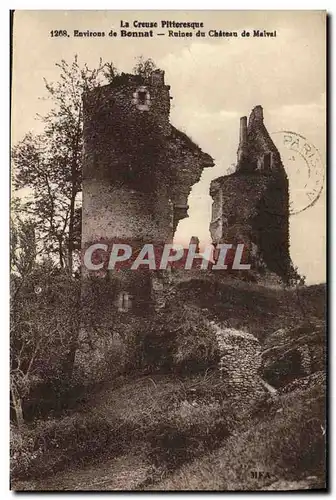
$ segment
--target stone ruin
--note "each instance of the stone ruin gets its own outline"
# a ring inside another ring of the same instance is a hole
[[[82,248],[99,241],[127,241],[133,244],[172,242],[179,221],[188,216],[188,199],[192,186],[200,180],[203,169],[214,166],[212,158],[201,150],[188,136],[170,124],[170,86],[165,84],[163,71],[157,70],[147,77],[124,74],[116,78],[111,84],[95,89],[84,95],[84,149],[83,174]],[[289,271],[288,180],[279,154],[264,125],[262,107],[258,106],[252,111],[248,124],[246,116],[241,119],[237,167],[234,173],[213,180],[210,188],[213,204],[210,231],[215,245],[222,242],[237,243],[243,242],[249,249],[251,257],[260,267],[264,266],[284,280]],[[118,319],[126,325],[144,325],[146,314],[153,314],[164,305],[164,292],[170,278],[162,271],[106,271],[106,272],[102,279],[115,291],[109,297],[107,292],[101,303],[106,310],[116,310]],[[257,339],[247,333],[224,329],[217,336],[222,354],[220,369],[227,379],[231,397],[246,397],[259,391],[258,372],[261,361]],[[95,356],[92,350],[86,355],[80,350],[76,356],[77,361],[87,372]],[[83,297],[89,297],[91,289],[90,272],[83,268]],[[105,329],[113,331],[117,315],[105,314]],[[99,360],[106,347],[97,343],[96,350]],[[128,313],[126,324],[124,313]]]
[[[281,282],[286,282],[289,275],[291,263],[289,249],[289,202],[288,179],[280,155],[269,134],[264,124],[263,111],[262,106],[256,106],[252,111],[248,121],[246,116],[240,119],[240,133],[236,167],[235,172],[215,179],[211,182],[210,193],[213,199],[210,232],[214,246],[224,242],[232,244],[243,243],[248,251],[251,267],[259,273],[266,271],[280,278]]]
[[[156,245],[172,242],[179,221],[188,216],[188,199],[192,186],[200,180],[203,169],[214,166],[212,158],[201,150],[188,136],[170,124],[170,86],[165,84],[164,71],[156,70],[147,78],[136,75],[123,74],[115,78],[111,84],[96,89],[84,95],[83,215],[82,220],[82,248],[99,241],[128,241],[134,246],[149,242]],[[126,273],[110,271],[109,278],[117,282],[121,294],[133,295],[134,313],[137,308],[139,285],[142,289],[141,307],[151,308],[152,298],[159,286],[160,273],[147,273],[139,278]],[[87,278],[88,272],[83,268],[83,278]],[[146,287],[142,280],[147,280]]]
[[[172,242],[179,221],[188,216],[188,199],[192,186],[200,180],[203,169],[214,166],[213,159],[207,154],[184,133],[173,126],[169,121],[171,96],[170,86],[166,85],[163,71],[155,70],[148,77],[126,74],[119,75],[108,85],[94,89],[83,96],[84,126],[82,237],[82,250],[96,242],[123,242],[141,248],[145,242],[158,246]],[[100,302],[100,310],[95,313],[104,324],[104,331],[113,330],[117,322],[125,323],[125,330],[129,331],[134,324],[143,325],[146,316],[151,315],[164,306],[164,290],[169,282],[169,272],[153,271],[110,270],[104,272],[100,279],[104,286]],[[82,295],[84,304],[92,302],[94,276],[83,266],[82,271]],[[77,364],[83,365],[86,372],[93,361],[95,351],[91,349],[84,357],[83,350],[77,353]],[[82,346],[90,335],[90,325],[85,325],[85,320],[88,315],[83,311]],[[96,342],[97,358],[100,351],[108,348],[102,338]],[[117,311],[117,317],[111,311]]]
[[[262,364],[261,346],[257,338],[253,335],[246,332],[230,328],[221,327],[214,323],[210,325],[214,328],[220,354],[219,368],[221,373],[221,377],[225,380],[225,395],[233,401],[237,409],[243,409],[248,411],[252,407],[251,400],[256,400],[265,394],[265,390],[260,377],[260,373]]]

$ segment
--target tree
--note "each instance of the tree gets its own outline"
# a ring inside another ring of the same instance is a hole
[[[301,275],[298,271],[298,267],[293,265],[291,262],[288,278],[288,286],[293,287],[301,287],[305,285],[306,277],[307,276]]]
[[[78,333],[80,290],[79,281],[58,269],[50,259],[45,259],[40,262],[36,260],[37,253],[34,229],[34,225],[31,221],[16,219],[12,224],[11,247],[10,257],[11,263],[11,289],[10,318],[11,330],[10,334],[11,370],[11,401],[19,428],[24,425],[23,404],[34,387],[49,381],[70,379],[77,341]]]
[[[63,60],[55,65],[60,69],[60,79],[52,83],[45,81],[47,96],[52,105],[50,111],[40,118],[45,126],[40,135],[29,133],[12,149],[13,167],[13,182],[15,188],[29,190],[24,202],[17,199],[13,200],[13,212],[11,247],[11,394],[17,422],[23,424],[22,403],[35,386],[52,378],[65,376],[70,378],[77,346],[79,329],[80,282],[75,271],[75,259],[81,245],[81,212],[83,121],[83,110],[82,95],[103,84],[112,82],[118,75],[113,63],[103,63],[101,59],[97,68],[89,69],[87,65],[80,66],[76,56],[71,64]],[[154,62],[140,60],[136,72],[144,74],[154,68]]]
[[[80,231],[78,227],[80,220],[80,206],[83,136],[83,112],[82,95],[96,87],[112,81],[118,72],[112,63],[103,63],[101,59],[97,68],[90,70],[86,64],[81,68],[76,55],[71,65],[64,60],[55,65],[60,69],[60,79],[56,82],[45,82],[47,97],[51,102],[53,107],[45,116],[39,118],[44,122],[44,132],[38,136],[28,133],[19,144],[13,148],[12,156],[14,164],[14,184],[17,189],[30,188],[32,196],[25,206],[26,211],[36,224],[37,236],[47,253],[57,255],[60,266],[72,274],[74,269],[74,252],[80,248]]]
[[[141,56],[137,58],[137,62],[133,69],[133,73],[141,76],[144,78],[148,78],[151,74],[153,70],[157,69],[157,67],[155,63],[151,58],[145,59]]]

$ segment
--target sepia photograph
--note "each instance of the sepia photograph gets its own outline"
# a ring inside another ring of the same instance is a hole
[[[326,262],[327,12],[322,10],[190,10],[11,10],[10,379],[10,488],[14,491],[87,491],[320,492],[328,490]]]

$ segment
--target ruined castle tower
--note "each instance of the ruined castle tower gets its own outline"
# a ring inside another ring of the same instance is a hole
[[[204,168],[213,166],[213,159],[206,154],[184,134],[169,123],[170,105],[170,86],[165,84],[163,71],[155,70],[147,77],[123,73],[115,78],[112,83],[89,92],[83,96],[84,110],[83,210],[82,225],[82,249],[100,241],[128,242],[134,247],[141,248],[144,243],[163,244],[172,241],[179,220],[187,217],[189,193],[193,185],[198,182]],[[120,306],[120,311],[138,305],[142,311],[144,302],[149,303],[153,294],[153,282],[156,278],[155,273],[130,271],[117,273],[109,272],[119,283],[119,293],[126,298],[127,307]],[[89,273],[84,267],[83,272],[84,279]]]
[[[264,124],[262,106],[256,106],[252,111],[248,121],[246,116],[240,119],[240,129],[236,171],[232,174],[219,177],[211,182],[210,193],[213,199],[212,214],[210,230],[214,245],[222,242],[234,244],[244,243],[248,249],[253,268],[263,267],[274,273],[284,280],[288,277],[290,266],[289,241],[289,203],[288,180],[280,155],[269,134]]]
[[[102,242],[107,244],[122,242],[140,250],[145,242],[159,246],[172,241],[179,220],[188,216],[188,197],[192,187],[200,178],[204,168],[213,166],[213,159],[206,154],[188,137],[170,124],[170,87],[165,84],[163,71],[155,70],[147,78],[137,75],[122,74],[114,78],[112,83],[89,92],[83,96],[84,122],[82,243],[83,251],[92,244]],[[82,323],[80,335],[80,349],[76,351],[75,371],[89,378],[103,376],[104,365],[110,363],[109,352],[116,352],[123,359],[124,340],[127,336],[127,346],[147,324],[142,315],[152,314],[165,303],[164,291],[168,273],[163,271],[133,270],[103,270],[100,276],[82,266]]]
[[[125,75],[119,82],[98,88],[84,96],[84,151],[83,174],[83,214],[82,241],[83,245],[103,239],[133,239],[138,238],[148,240],[159,239],[170,240],[172,236],[172,216],[167,185],[160,182],[164,173],[163,156],[164,144],[170,134],[169,113],[170,105],[169,86],[165,85],[162,73],[156,72],[145,86],[137,76]]]

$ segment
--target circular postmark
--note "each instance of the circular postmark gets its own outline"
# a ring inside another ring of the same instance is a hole
[[[300,213],[313,206],[318,200],[324,188],[325,168],[318,149],[303,136],[297,133],[289,131],[281,131],[272,133],[272,138],[280,154],[283,165],[286,171],[289,183],[289,193],[290,197],[289,208],[289,214],[292,215]]]

